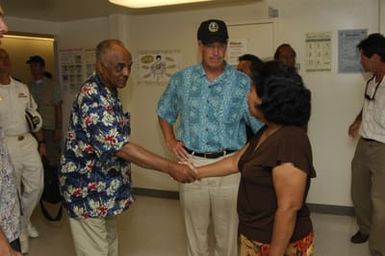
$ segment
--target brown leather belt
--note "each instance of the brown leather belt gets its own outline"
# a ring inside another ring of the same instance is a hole
[[[236,151],[237,150],[232,150],[226,149],[222,151],[214,152],[200,153],[202,152],[196,152],[187,148],[185,148],[188,153],[195,156],[211,159],[213,159],[225,156],[225,155],[230,154]]]

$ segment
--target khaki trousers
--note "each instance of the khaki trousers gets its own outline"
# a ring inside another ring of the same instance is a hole
[[[185,224],[187,235],[187,248],[189,256],[208,256],[210,251],[209,244],[209,236],[208,231],[210,225],[214,238],[214,255],[219,256],[234,256],[238,255],[238,243],[237,237],[238,229],[237,198],[240,179],[240,173],[229,175],[230,176],[207,178],[188,184],[181,184],[180,189],[180,197],[181,205],[184,216]],[[196,166],[206,165],[217,161],[224,158],[208,159],[199,157],[191,156],[190,160]]]
[[[117,223],[116,216],[111,216],[113,217],[100,218],[78,219],[70,218],[70,225],[76,253],[77,256],[118,256],[118,244]]]
[[[385,232],[385,144],[379,142],[366,140],[362,138],[358,142],[352,164],[351,194],[358,225],[361,232],[370,235],[369,240],[369,248],[373,256],[385,256],[385,244],[384,240]]]

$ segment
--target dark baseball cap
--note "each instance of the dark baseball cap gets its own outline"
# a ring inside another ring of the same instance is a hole
[[[200,26],[197,33],[197,39],[203,43],[204,44],[212,43],[214,42],[218,42],[227,43],[228,38],[228,34],[227,27],[224,21],[220,20],[212,19],[204,21],[200,24]]]
[[[34,56],[30,56],[28,60],[27,59],[26,64],[35,63],[40,63],[44,66],[45,65],[45,61],[41,56],[35,55]]]

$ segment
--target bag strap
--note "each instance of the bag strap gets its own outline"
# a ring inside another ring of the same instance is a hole
[[[62,216],[63,208],[62,203],[60,203],[60,206],[58,211],[55,217],[51,216],[48,211],[45,207],[43,201],[44,200],[40,200],[41,209],[43,214],[45,217],[46,218],[51,221],[57,221],[61,220]]]

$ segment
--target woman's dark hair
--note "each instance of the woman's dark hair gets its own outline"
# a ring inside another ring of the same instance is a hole
[[[296,71],[294,67],[291,67],[276,61],[268,61],[258,68],[258,66],[251,66],[252,75],[251,77],[254,83],[258,97],[263,101],[257,107],[261,110],[268,121],[283,125],[287,125],[306,126],[310,118],[311,106],[311,92],[305,88],[302,78]]]

